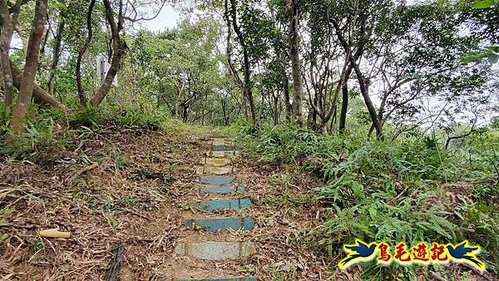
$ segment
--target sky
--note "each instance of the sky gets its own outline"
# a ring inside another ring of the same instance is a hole
[[[180,13],[172,8],[173,7],[169,5],[165,5],[158,16],[154,19],[143,23],[143,27],[149,30],[154,31],[163,31],[166,29],[171,28],[177,25],[177,23],[180,18]]]

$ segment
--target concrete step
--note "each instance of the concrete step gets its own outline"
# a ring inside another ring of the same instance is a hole
[[[186,220],[184,224],[189,227],[194,228],[201,228],[205,230],[210,232],[229,231],[237,231],[241,229],[247,231],[251,231],[254,227],[254,219],[249,217],[244,218],[232,217],[225,218],[212,218],[192,219]]]
[[[235,172],[235,168],[231,166],[218,167],[210,166],[204,165],[206,166],[200,166],[196,168],[196,173],[199,175],[225,175],[230,174]]]
[[[231,164],[232,163],[231,159],[227,158],[203,158],[200,162],[200,164],[204,165],[208,165],[218,167],[223,167]]]
[[[235,181],[235,177],[231,176],[204,176],[200,177],[199,181],[204,184],[217,185],[225,185],[230,184]]]
[[[244,193],[245,191],[244,187],[224,186],[211,186],[209,187],[203,187],[199,188],[199,193],[204,194],[221,194],[240,193]]]
[[[246,198],[239,198],[235,199],[222,199],[206,201],[198,202],[195,205],[196,208],[211,212],[213,211],[226,210],[235,210],[251,208],[253,204],[250,199]]]
[[[248,241],[241,242],[237,241],[229,242],[205,241],[207,242],[181,242],[177,244],[174,251],[177,256],[187,256],[199,259],[206,260],[218,261],[248,257],[256,252],[256,248],[255,244]]]
[[[232,158],[238,155],[239,155],[239,151],[211,151],[211,150],[206,153],[206,154],[208,157],[221,158]]]
[[[223,138],[215,138],[214,140],[213,138],[212,145],[234,145],[234,143],[231,139]]]
[[[239,149],[238,147],[227,145],[212,145],[211,147],[211,151],[222,151],[229,152],[238,151]]]

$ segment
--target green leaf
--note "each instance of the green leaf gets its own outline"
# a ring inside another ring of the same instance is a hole
[[[372,206],[371,208],[370,206],[369,210],[368,208],[369,214],[372,220],[377,220],[378,215],[377,210],[376,208]]]
[[[486,9],[492,7],[495,3],[495,1],[493,0],[478,0],[473,3],[473,8],[476,9]]]

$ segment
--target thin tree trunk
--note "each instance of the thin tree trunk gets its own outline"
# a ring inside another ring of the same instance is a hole
[[[349,100],[348,91],[348,80],[343,83],[342,84],[342,105],[340,115],[340,119],[339,130],[340,134],[344,134],[346,127],[346,122],[348,107]]]
[[[353,65],[350,63],[348,63],[347,67],[341,81],[342,99],[342,105],[340,115],[340,119],[339,130],[340,134],[343,134],[346,128],[346,122],[348,107],[349,100],[348,91],[348,80],[350,79],[351,73],[353,69]],[[363,52],[364,44],[361,44],[358,48],[356,52],[353,57],[356,62],[359,59]],[[349,56],[345,59],[349,60]]]
[[[1,26],[2,28],[0,36],[0,56],[2,67],[2,76],[4,84],[4,104],[8,112],[12,105],[14,92],[14,84],[10,64],[9,52],[14,29],[13,23],[10,17],[9,11],[8,9],[7,0],[0,0],[1,15]]]
[[[125,54],[126,48],[125,43],[120,36],[120,32],[123,28],[122,1],[120,1],[120,5],[118,15],[118,21],[117,23],[114,17],[114,12],[110,0],[103,0],[104,4],[106,13],[106,17],[111,29],[112,36],[113,52],[110,69],[109,69],[104,81],[94,96],[91,101],[91,106],[98,107],[109,92],[111,88],[113,81],[121,66],[122,59]]]
[[[83,47],[79,50],[76,66],[76,77],[78,93],[81,105],[86,106],[88,102],[87,98],[86,98],[82,84],[81,70],[81,66],[83,58],[91,42],[92,38],[92,14],[95,4],[96,0],[91,0],[89,6],[87,13],[87,29],[88,33],[85,41]]]
[[[356,58],[352,55],[350,51],[350,47],[341,32],[339,25],[336,21],[331,21],[336,31],[337,36],[344,49],[347,54],[347,58],[354,70],[356,74],[359,84],[360,90],[369,113],[373,125],[376,130],[377,139],[382,140],[384,136],[381,124],[379,121],[376,111],[368,92],[368,87],[366,79],[363,75],[360,69]],[[365,20],[364,19],[361,31],[363,38],[364,34]]]
[[[273,96],[274,102],[274,124],[276,127],[279,123],[280,115],[279,103],[280,105],[278,96]]]
[[[354,57],[349,53],[349,60],[355,71],[359,84],[360,90],[369,113],[373,125],[376,130],[376,135],[377,139],[381,140],[384,138],[383,133],[382,127],[377,115],[376,110],[369,95],[368,90],[368,84],[359,67]],[[346,44],[346,40],[345,42],[343,38],[343,43]]]
[[[287,77],[284,77],[284,86],[283,90],[284,100],[286,111],[286,118],[288,121],[291,120],[292,114],[293,112],[291,103],[290,99],[289,86],[289,81]]]
[[[293,112],[294,116],[298,122],[301,122],[303,111],[303,86],[301,78],[301,66],[299,54],[299,39],[298,35],[299,21],[299,17],[295,1],[293,0],[286,0],[286,6],[288,13],[288,19],[289,23],[288,30],[288,36],[290,48],[290,55],[292,66],[293,90],[294,88],[293,99]]]
[[[318,129],[317,120],[318,113],[317,109],[319,102],[318,95],[317,91],[314,91],[314,95],[312,103],[313,103],[312,107],[309,112],[309,127],[313,129],[313,130],[317,130]]]
[[[40,50],[40,46],[44,32],[44,25],[46,21],[47,11],[47,0],[37,0],[36,2],[33,26],[28,43],[26,58],[25,69],[24,67],[22,82],[20,87],[18,101],[13,111],[12,122],[12,128],[15,133],[22,133],[24,130],[24,119],[31,103],[35,81],[35,77],[38,64],[38,58]]]
[[[243,70],[244,74],[243,83],[244,87],[243,89],[243,93],[249,105],[250,112],[253,124],[258,127],[258,122],[255,105],[251,88],[251,70],[249,58],[249,55],[243,34],[237,22],[236,0],[231,0],[231,8],[232,24],[240,45],[242,49],[243,53]]]
[[[224,125],[228,126],[226,125],[228,125],[228,121],[226,103],[224,98],[222,96],[221,98],[221,104],[223,116],[223,119]]]
[[[184,101],[182,104],[182,118],[183,122],[185,122],[186,123],[188,119],[188,113],[189,105],[187,101]]]
[[[58,65],[61,54],[62,38],[63,33],[65,28],[65,23],[64,14],[61,13],[60,17],[61,17],[57,30],[57,33],[54,39],[55,40],[55,44],[53,56],[50,68],[50,72],[47,84],[47,89],[50,94],[53,95],[54,89],[53,91],[54,85],[55,73]]]
[[[226,47],[227,59],[228,66],[231,73],[237,86],[242,90],[243,90],[244,86],[242,81],[239,75],[236,70],[232,61],[232,46],[231,42],[232,32],[232,25],[230,17],[229,5],[228,2],[230,0],[225,0],[224,3],[225,10],[224,13],[224,17],[226,21],[227,27]]]
[[[202,107],[202,112],[201,125],[204,126],[205,124],[205,110],[206,112],[205,106],[203,106],[208,104],[208,91],[206,91],[204,97],[204,102],[203,102],[204,104]]]
[[[42,41],[39,53],[39,62],[42,62],[45,55],[45,49],[47,44],[51,29],[50,21],[47,21],[48,27],[45,31],[45,32],[42,38]],[[41,63],[39,63],[38,67],[38,71],[41,71],[42,67]]]
[[[351,57],[351,61],[353,65],[359,82],[360,90],[367,108],[372,121],[374,127],[376,131],[376,135],[377,139],[381,140],[384,138],[381,123],[380,123],[374,106],[370,97],[368,93],[368,86],[366,82],[366,80],[363,76],[357,64],[353,59],[353,57]]]

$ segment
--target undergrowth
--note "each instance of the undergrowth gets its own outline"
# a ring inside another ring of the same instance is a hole
[[[232,131],[237,134],[240,142],[248,150],[259,154],[264,160],[276,164],[295,164],[305,171],[322,179],[323,183],[317,190],[329,216],[323,224],[321,246],[337,249],[334,256],[342,255],[342,245],[353,242],[357,238],[370,242],[387,242],[392,245],[402,241],[414,246],[418,242],[456,243],[466,240],[482,246],[480,257],[486,261],[488,271],[497,274],[499,270],[498,203],[498,152],[499,137],[489,129],[483,129],[472,136],[464,146],[450,150],[444,149],[441,140],[425,135],[407,136],[392,142],[366,140],[362,133],[342,136],[324,135],[292,125],[264,126],[257,130],[245,122],[239,122],[232,127]],[[389,266],[384,268],[369,262],[363,266],[363,276],[367,279],[377,279],[388,276],[399,281],[401,276],[412,280],[416,275],[416,267]],[[332,263],[332,269],[337,265]]]
[[[71,111],[67,113],[57,109],[44,109],[33,105],[30,109],[25,127],[25,132],[21,135],[16,135],[11,132],[9,119],[6,114],[5,108],[0,104],[0,154],[11,159],[44,162],[54,160],[59,152],[72,148],[77,145],[76,139],[90,137],[105,131],[127,128],[131,129],[159,131],[180,136],[193,131],[208,131],[210,128],[187,124],[168,116],[166,109],[158,108],[147,99],[138,98],[133,100],[118,99],[116,103],[111,99],[98,108],[88,107],[83,107],[73,104]]]

